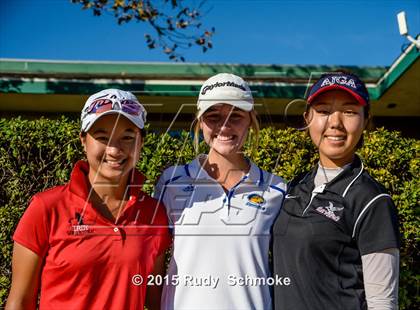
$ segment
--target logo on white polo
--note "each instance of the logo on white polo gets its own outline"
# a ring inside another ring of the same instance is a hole
[[[265,204],[266,200],[259,194],[255,193],[252,193],[247,196],[247,201],[246,205],[260,209],[264,211],[265,209],[266,208],[262,206]]]
[[[191,184],[181,190],[185,191],[183,192],[190,192],[194,191],[194,186]]]
[[[343,207],[335,207],[331,201],[330,200],[328,206],[321,207],[317,207],[315,210],[319,213],[337,222],[338,221],[339,221],[341,217],[334,213],[337,212],[341,211],[345,208]]]

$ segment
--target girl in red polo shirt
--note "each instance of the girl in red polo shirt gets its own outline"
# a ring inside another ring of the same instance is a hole
[[[86,153],[87,161],[80,161],[76,163],[68,184],[56,187],[35,195],[18,225],[14,237],[14,248],[12,266],[12,286],[5,309],[36,309],[39,291],[40,295],[39,309],[143,309],[145,302],[150,309],[158,309],[160,300],[160,286],[146,286],[150,274],[161,274],[164,270],[164,253],[170,243],[166,214],[163,206],[140,190],[145,179],[135,168],[143,143],[143,134],[146,112],[135,96],[129,92],[113,89],[106,89],[89,97],[82,111],[81,119],[82,125],[80,139]]]

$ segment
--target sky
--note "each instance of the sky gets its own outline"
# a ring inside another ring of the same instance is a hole
[[[205,5],[206,13],[202,20],[204,26],[208,28],[213,26],[217,29],[213,39],[213,48],[204,54],[197,46],[182,52],[187,62],[210,63],[324,65],[388,66],[401,54],[402,46],[409,42],[399,34],[396,14],[402,10],[406,11],[409,33],[414,36],[420,33],[420,0],[380,1],[299,1],[233,0],[229,1],[207,0]],[[143,35],[151,30],[146,24],[133,22],[119,26],[111,13],[96,18],[91,11],[82,9],[80,4],[73,4],[68,0],[0,0],[0,58],[36,59],[59,60],[169,62],[168,57],[159,50],[148,50]],[[200,2],[184,0],[186,4]]]

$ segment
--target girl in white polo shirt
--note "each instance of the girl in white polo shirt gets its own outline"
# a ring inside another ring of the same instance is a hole
[[[285,183],[282,178],[273,175],[259,168],[243,154],[242,150],[247,137],[252,134],[251,138],[255,145],[258,141],[259,126],[254,108],[252,94],[248,85],[243,79],[232,74],[222,73],[209,78],[201,88],[197,104],[196,145],[198,145],[198,136],[201,129],[205,141],[210,147],[209,154],[201,154],[189,164],[173,166],[164,171],[156,187],[155,196],[165,203],[174,235],[173,253],[169,266],[162,298],[162,309],[271,309],[271,305],[268,257],[271,226],[280,209],[285,190]]]

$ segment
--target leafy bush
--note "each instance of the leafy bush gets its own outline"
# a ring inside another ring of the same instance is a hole
[[[18,118],[0,121],[0,234],[1,244],[0,305],[4,305],[10,285],[11,273],[12,235],[18,221],[24,211],[31,196],[38,192],[67,181],[74,163],[84,157],[79,138],[79,122],[63,117],[57,120],[40,119],[31,121]],[[359,151],[368,171],[385,186],[392,196],[398,208],[402,238],[400,288],[400,309],[411,309],[420,308],[420,299],[418,292],[420,276],[417,268],[419,256],[418,241],[420,234],[419,207],[420,193],[420,141],[403,138],[400,133],[380,129],[373,132],[365,133],[365,144]],[[262,168],[275,173],[289,180],[299,173],[309,170],[317,161],[317,152],[306,134],[292,129],[280,130],[272,128],[263,128],[260,134],[260,146],[254,154],[254,161]],[[137,167],[148,179],[143,189],[150,193],[153,189],[153,185],[164,168],[177,162],[184,163],[192,160],[195,156],[192,140],[189,132],[182,132],[178,138],[150,132],[146,136],[141,158]],[[204,152],[206,147],[202,143],[201,147]],[[250,154],[248,147],[245,154]]]

